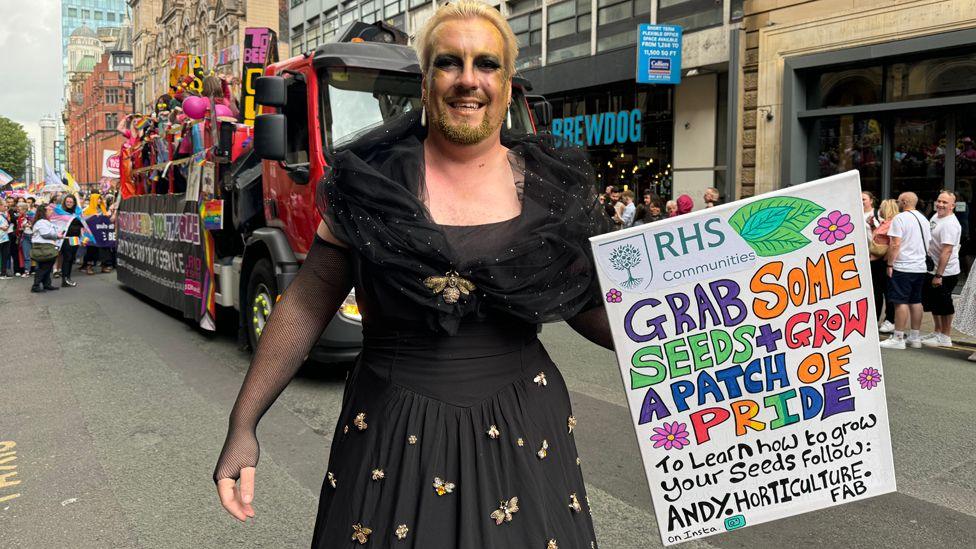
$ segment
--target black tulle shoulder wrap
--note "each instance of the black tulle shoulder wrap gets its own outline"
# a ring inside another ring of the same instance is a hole
[[[501,311],[531,324],[564,320],[599,304],[600,293],[588,238],[609,230],[609,221],[598,203],[593,171],[582,149],[560,147],[550,135],[502,136],[502,143],[518,156],[525,175],[518,235],[491,257],[470,257],[453,250],[441,227],[434,223],[421,197],[425,194],[423,141],[427,135],[416,113],[407,113],[357,139],[354,145],[329,157],[330,169],[317,188],[317,208],[335,236],[357,251],[363,259],[379,267],[387,283],[433,313],[432,325],[449,334],[455,334],[462,318],[479,310]],[[426,279],[453,271],[474,284],[476,290],[452,303],[424,284]]]

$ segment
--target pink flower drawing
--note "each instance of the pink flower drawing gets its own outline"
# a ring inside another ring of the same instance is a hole
[[[879,385],[882,376],[878,370],[872,367],[868,367],[863,369],[858,378],[861,388],[869,390]]]
[[[622,294],[619,290],[615,289],[611,289],[605,294],[607,303],[618,303],[622,302]]]
[[[854,228],[850,215],[841,213],[840,211],[834,210],[825,217],[819,219],[813,233],[819,236],[819,240],[831,245],[838,241],[844,240],[853,230]]]
[[[672,422],[670,424],[666,422],[662,427],[656,427],[652,430],[656,433],[649,438],[655,443],[652,447],[657,448],[663,447],[666,450],[677,449],[679,450],[685,446],[689,445],[688,434],[685,423]]]

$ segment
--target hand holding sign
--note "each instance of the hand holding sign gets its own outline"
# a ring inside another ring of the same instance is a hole
[[[895,486],[882,370],[863,225],[850,222],[861,210],[858,174],[853,172],[766,195],[592,239],[618,359],[664,544],[671,544],[893,491]]]

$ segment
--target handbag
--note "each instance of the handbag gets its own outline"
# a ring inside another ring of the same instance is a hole
[[[869,253],[873,256],[879,257],[883,258],[887,253],[888,249],[888,244],[880,244],[875,242],[873,238],[869,238],[868,243],[869,249]]]
[[[57,257],[59,252],[57,248],[54,244],[44,243],[39,243],[32,246],[30,254],[31,259],[39,263],[43,262],[54,261]]]
[[[936,265],[934,261],[928,254],[928,242],[924,242],[924,229],[921,223],[918,218],[918,216],[913,214],[913,216],[918,224],[920,228],[920,236],[923,241],[923,246],[925,249],[925,259],[926,271],[933,273],[935,272]]]

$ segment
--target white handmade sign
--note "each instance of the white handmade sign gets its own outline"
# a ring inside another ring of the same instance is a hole
[[[868,253],[857,171],[848,173],[591,239],[629,406],[663,542],[668,545],[890,492],[896,489]]]

